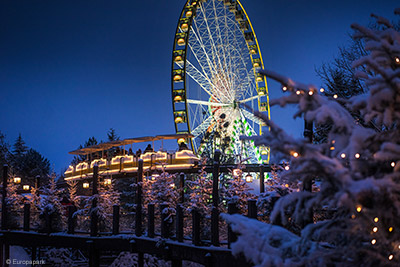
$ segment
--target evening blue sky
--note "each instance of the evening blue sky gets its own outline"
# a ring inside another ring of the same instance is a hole
[[[185,1],[181,0],[157,1],[153,0],[139,1],[134,0],[102,1],[69,1],[63,0],[21,1],[3,0],[0,5],[0,129],[12,144],[20,132],[28,146],[37,150],[50,160],[57,172],[68,165],[72,157],[68,153],[93,135],[99,140],[105,140],[107,130],[111,127],[116,129],[118,135],[124,138],[170,133],[174,133],[171,98],[171,59],[173,39],[178,18]],[[348,1],[294,0],[269,1],[264,0],[242,0],[257,35],[266,68],[286,75],[296,80],[321,86],[321,82],[314,70],[337,54],[339,45],[344,45],[349,40],[350,24],[356,22],[366,25],[372,12],[394,20],[393,9],[400,6],[398,0],[360,0]],[[271,108],[272,119],[297,138],[302,135],[303,121],[292,119],[293,109]],[[268,80],[270,96],[274,98],[281,96],[280,86]]]

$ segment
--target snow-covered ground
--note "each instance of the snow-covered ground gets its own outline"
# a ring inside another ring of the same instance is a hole
[[[31,264],[26,265],[26,264],[23,263],[31,260],[31,259],[27,252],[25,251],[23,247],[17,246],[10,246],[10,267],[24,267],[31,266]],[[14,265],[13,263],[14,261]]]

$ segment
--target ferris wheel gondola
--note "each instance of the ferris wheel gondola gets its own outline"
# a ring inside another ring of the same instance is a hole
[[[237,155],[248,158],[248,163],[260,163],[269,161],[269,149],[265,147],[256,147],[253,141],[243,141],[239,136],[249,136],[258,135],[269,128],[253,114],[252,110],[264,111],[270,118],[269,99],[266,78],[257,72],[264,66],[257,38],[247,14],[239,0],[204,0],[200,1],[188,0],[181,13],[177,27],[174,40],[172,66],[172,99],[175,128],[177,133],[188,133],[194,136],[188,142],[193,150],[200,156],[204,155],[211,156],[216,149],[221,150],[225,156],[225,161],[234,160]]]

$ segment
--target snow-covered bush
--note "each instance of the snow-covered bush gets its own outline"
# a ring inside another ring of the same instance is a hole
[[[292,182],[285,180],[281,177],[280,173],[284,171],[284,168],[280,165],[271,165],[271,171],[269,177],[265,181],[265,192],[260,194],[257,199],[257,205],[259,212],[261,215],[261,220],[268,222],[272,211],[275,204],[281,197],[288,195],[288,194],[298,190],[298,185],[296,182]]]
[[[362,266],[398,266],[400,262],[400,166],[400,131],[398,126],[400,122],[400,33],[384,18],[375,16],[379,27],[371,29],[355,24],[351,25],[356,32],[356,37],[363,39],[368,55],[354,62],[353,68],[361,67],[356,73],[357,77],[364,80],[369,90],[366,94],[353,97],[348,100],[320,95],[316,86],[302,84],[270,71],[261,71],[267,76],[281,83],[288,95],[272,101],[271,105],[285,106],[289,104],[295,104],[298,110],[295,116],[322,125],[328,123],[332,125],[328,133],[326,144],[311,144],[305,139],[297,140],[291,137],[266,117],[259,113],[258,114],[272,130],[254,138],[256,144],[269,146],[278,159],[286,160],[290,159],[290,169],[281,174],[286,179],[304,183],[317,178],[321,185],[318,192],[299,191],[280,198],[277,202],[271,215],[271,222],[284,226],[294,223],[302,227],[301,234],[296,235],[278,226],[246,223],[246,219],[225,215],[224,217],[240,235],[238,242],[232,246],[236,253],[242,252],[258,266],[331,265]],[[331,216],[318,222],[309,221],[314,209],[327,209],[333,212]],[[364,121],[376,125],[375,130],[364,127],[352,117],[348,110],[359,113]],[[400,8],[395,11],[400,16]]]

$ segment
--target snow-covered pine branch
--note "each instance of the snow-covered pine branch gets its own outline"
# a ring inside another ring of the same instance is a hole
[[[262,226],[251,227],[246,219],[235,216],[223,215],[240,235],[238,241],[233,247],[236,252],[242,252],[258,266],[311,264],[317,257],[320,265],[338,264],[357,265],[391,265],[398,266],[400,262],[400,233],[397,228],[400,224],[400,135],[399,127],[400,121],[400,33],[384,18],[374,16],[380,26],[375,29],[371,29],[355,24],[351,25],[356,31],[357,38],[361,38],[365,44],[366,56],[354,62],[353,67],[358,68],[357,77],[364,80],[369,92],[348,99],[341,99],[336,95],[332,97],[326,97],[319,94],[316,86],[299,83],[271,71],[260,71],[266,76],[279,82],[287,95],[276,100],[271,101],[271,105],[295,105],[298,109],[293,117],[300,117],[316,124],[328,124],[332,126],[328,131],[327,144],[309,144],[307,140],[292,138],[260,112],[255,114],[263,119],[270,130],[257,137],[252,137],[257,145],[269,146],[278,159],[290,161],[290,169],[281,173],[284,179],[303,182],[313,179],[320,181],[319,192],[294,192],[278,200],[271,215],[272,221],[284,225],[294,222],[303,228],[300,235],[296,235],[278,226],[265,226],[263,232],[258,231]],[[325,209],[330,215],[320,220],[306,224],[310,211]],[[364,127],[352,117],[348,110],[359,113],[365,122],[372,122],[379,131]],[[307,244],[303,250],[296,254],[290,253],[293,248],[299,248],[299,243]],[[273,240],[277,232],[284,238]],[[399,8],[394,13],[400,14]],[[262,261],[265,256],[266,262]]]

